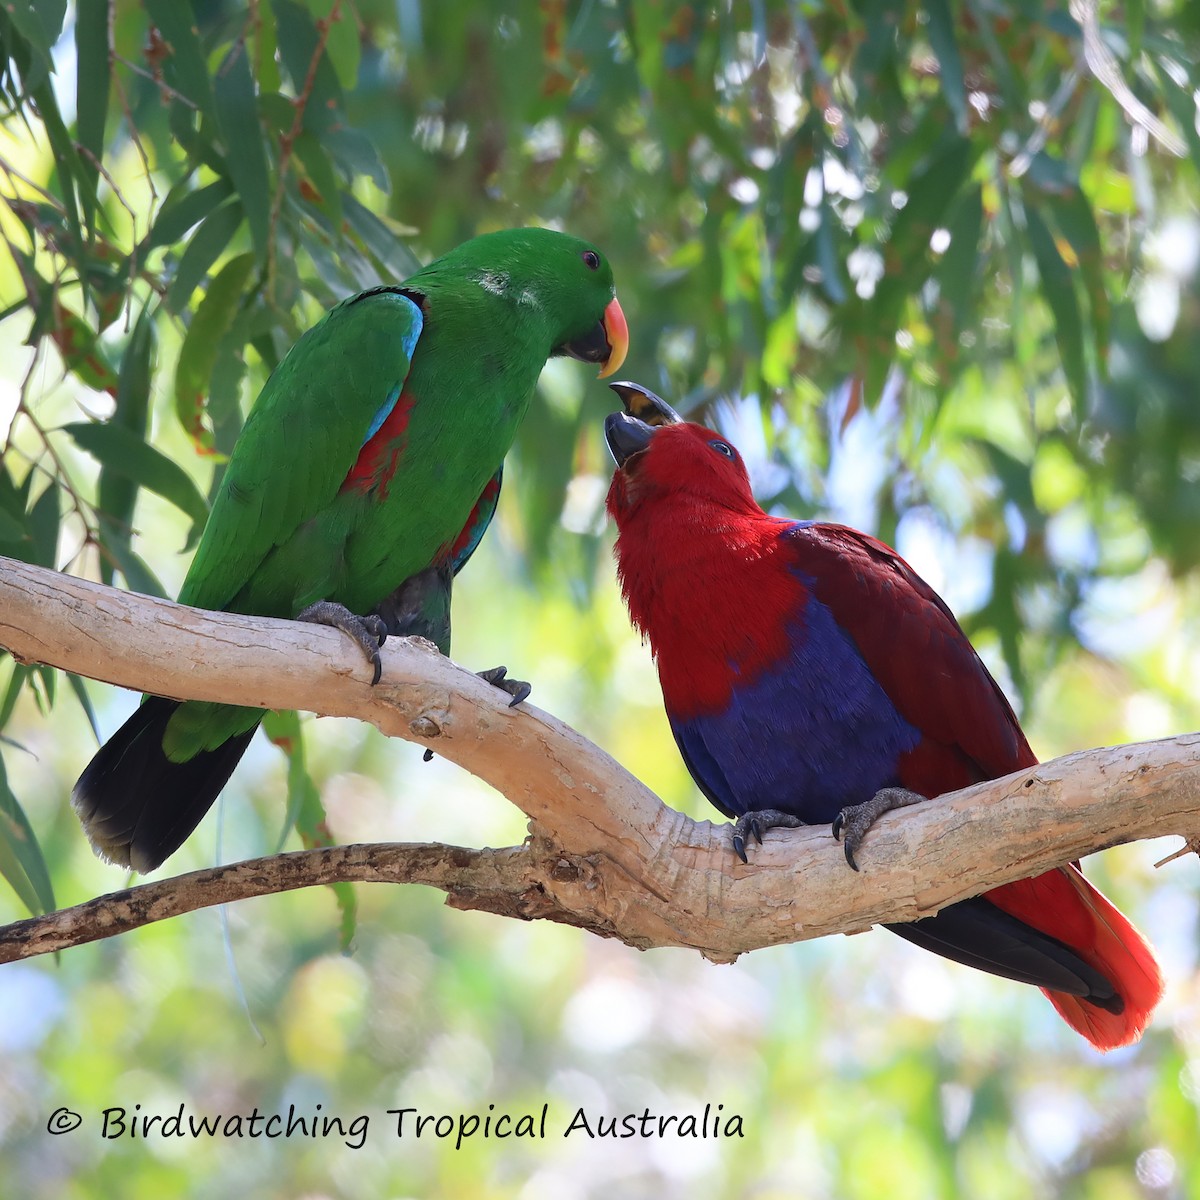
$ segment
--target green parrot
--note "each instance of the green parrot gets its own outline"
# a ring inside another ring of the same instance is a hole
[[[629,336],[607,260],[589,243],[554,231],[532,228],[485,234],[457,247],[398,286],[376,287],[342,301],[301,337],[268,379],[233,450],[178,601],[196,607],[319,622],[343,629],[360,645],[380,676],[379,646],[387,635],[422,634],[449,652],[451,579],[472,554],[495,510],[504,459],[548,357],[562,354],[602,365],[601,377],[614,373],[625,357]],[[148,697],[84,769],[73,791],[73,803],[94,849],[102,858],[144,873],[156,868],[189,836],[228,780],[264,715],[260,709]],[[497,669],[483,674],[519,701],[529,690]]]

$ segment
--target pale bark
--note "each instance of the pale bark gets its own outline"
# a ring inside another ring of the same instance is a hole
[[[340,632],[311,625],[195,610],[0,558],[0,644],[21,661],[48,664],[99,680],[164,695],[361,718],[383,731],[427,746],[488,782],[529,816],[531,836],[522,847],[478,850],[444,846],[362,845],[286,854],[158,881],[0,929],[0,962],[64,948],[207,905],[334,881],[420,882],[444,889],[451,905],[573,924],[637,947],[687,946],[721,962],[751,949],[927,915],[955,901],[1118,843],[1167,834],[1194,837],[1200,830],[1200,735],[1081,752],[884,817],[863,843],[854,873],[826,827],[771,833],[744,866],[731,853],[728,827],[693,821],[667,807],[608,755],[577,732],[528,703],[509,710],[501,693],[419,641],[392,640],[383,648],[383,680],[374,688],[362,654]]]

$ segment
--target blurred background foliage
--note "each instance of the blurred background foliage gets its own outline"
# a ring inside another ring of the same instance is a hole
[[[947,597],[1019,708],[1040,754],[1196,729],[1200,488],[1200,131],[1200,8],[1183,0],[732,1],[711,7],[651,0],[144,0],[13,0],[0,6],[0,439],[0,554],[173,595],[242,417],[273,364],[324,307],[493,227],[552,223],[595,240],[611,256],[634,339],[625,372],[726,431],[746,451],[765,505],[850,521],[894,542]],[[420,889],[359,889],[356,903],[324,891],[264,899],[0,971],[0,1149],[7,1189],[24,1197],[256,1196],[691,1197],[1200,1197],[1200,1005],[1194,864],[1150,869],[1171,844],[1113,850],[1088,868],[1161,948],[1169,994],[1142,1045],[1100,1059],[1070,1034],[1036,992],[976,975],[877,934],[758,952],[727,968],[675,951],[644,955],[572,931],[449,911]],[[475,666],[503,659],[535,684],[535,699],[612,752],[676,807],[709,816],[675,756],[647,655],[629,632],[615,591],[601,504],[609,473],[599,420],[614,404],[577,363],[552,362],[512,455],[498,521],[457,588],[456,655]],[[290,792],[304,838],[414,839],[502,845],[525,836],[516,810],[463,773],[348,722],[303,720],[302,742],[283,719],[274,732],[293,757],[259,738],[218,809],[170,866],[176,870],[274,849]],[[66,802],[72,780],[136,698],[4,660],[0,679],[0,918],[85,899],[123,883],[92,858]],[[197,1113],[300,1110],[373,1117],[363,1149],[328,1141],[103,1141],[97,1114],[111,1104],[172,1113],[181,1101]],[[557,1136],[575,1110],[699,1112],[707,1101],[744,1115],[744,1140],[603,1142]],[[551,1103],[548,1141],[397,1142],[385,1109],[534,1111]],[[81,1132],[51,1139],[44,1122],[59,1104],[85,1115]]]

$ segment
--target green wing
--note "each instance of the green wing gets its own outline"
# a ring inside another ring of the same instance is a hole
[[[423,322],[421,307],[398,288],[379,288],[351,297],[331,310],[293,346],[266,383],[239,437],[179,597],[181,603],[217,610],[226,608],[251,579],[268,554],[334,501],[361,449],[399,399]]]

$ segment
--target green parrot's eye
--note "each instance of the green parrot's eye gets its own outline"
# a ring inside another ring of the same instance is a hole
[[[600,258],[598,254],[591,250],[583,251],[582,258],[586,266],[591,270],[597,270],[600,265]]]

